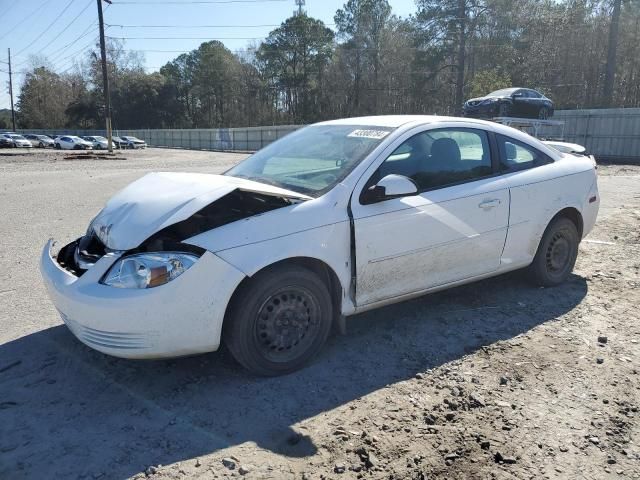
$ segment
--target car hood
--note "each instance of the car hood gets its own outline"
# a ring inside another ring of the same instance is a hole
[[[213,202],[235,190],[263,193],[269,195],[304,200],[312,198],[299,193],[265,184],[230,176],[207,174],[185,173],[150,173],[126,187],[109,200],[103,210],[98,214],[89,227],[108,248],[115,250],[129,250],[137,247],[152,235],[164,228],[186,219]]]
[[[506,98],[508,97],[487,96],[483,96],[483,97],[472,98],[467,100],[467,103],[474,102],[481,102],[488,99],[497,99],[495,100]]]

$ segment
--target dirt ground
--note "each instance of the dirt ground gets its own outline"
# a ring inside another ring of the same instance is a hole
[[[333,337],[311,367],[282,378],[256,378],[241,370],[225,351],[172,361],[129,361],[112,358],[86,348],[67,331],[45,294],[37,266],[41,248],[49,236],[67,242],[84,233],[88,222],[114,192],[149,171],[221,172],[245,156],[232,154],[152,149],[126,152],[126,160],[64,161],[60,152],[0,153],[0,475],[0,479],[90,479],[155,478],[389,479],[466,478],[567,479],[640,478],[640,167],[601,166],[599,170],[602,202],[597,227],[581,245],[576,270],[567,283],[555,289],[532,288],[518,272],[352,317],[348,322],[348,335]]]

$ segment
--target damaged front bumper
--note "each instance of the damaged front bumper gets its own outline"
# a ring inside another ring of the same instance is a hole
[[[212,351],[219,347],[223,320],[228,302],[244,274],[211,252],[205,252],[195,264],[179,277],[166,284],[155,288],[137,289],[116,288],[101,284],[100,280],[122,254],[118,252],[106,253],[90,268],[80,275],[68,267],[64,268],[52,254],[53,241],[49,240],[41,253],[40,268],[48,294],[65,323],[78,339],[90,347],[107,354],[125,358],[159,358],[180,356]]]

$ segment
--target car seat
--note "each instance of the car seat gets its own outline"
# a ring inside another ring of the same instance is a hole
[[[435,172],[440,171],[449,171],[461,169],[461,152],[456,140],[449,138],[439,138],[434,141],[431,148],[431,153],[428,162],[426,170]]]

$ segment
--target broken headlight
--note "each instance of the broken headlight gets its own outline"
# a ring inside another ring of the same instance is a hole
[[[156,253],[144,253],[127,256],[120,259],[113,265],[101,281],[102,284],[119,288],[133,288],[142,289],[156,287],[167,283],[181,275],[198,260],[197,256],[189,254],[173,252],[158,252]]]

